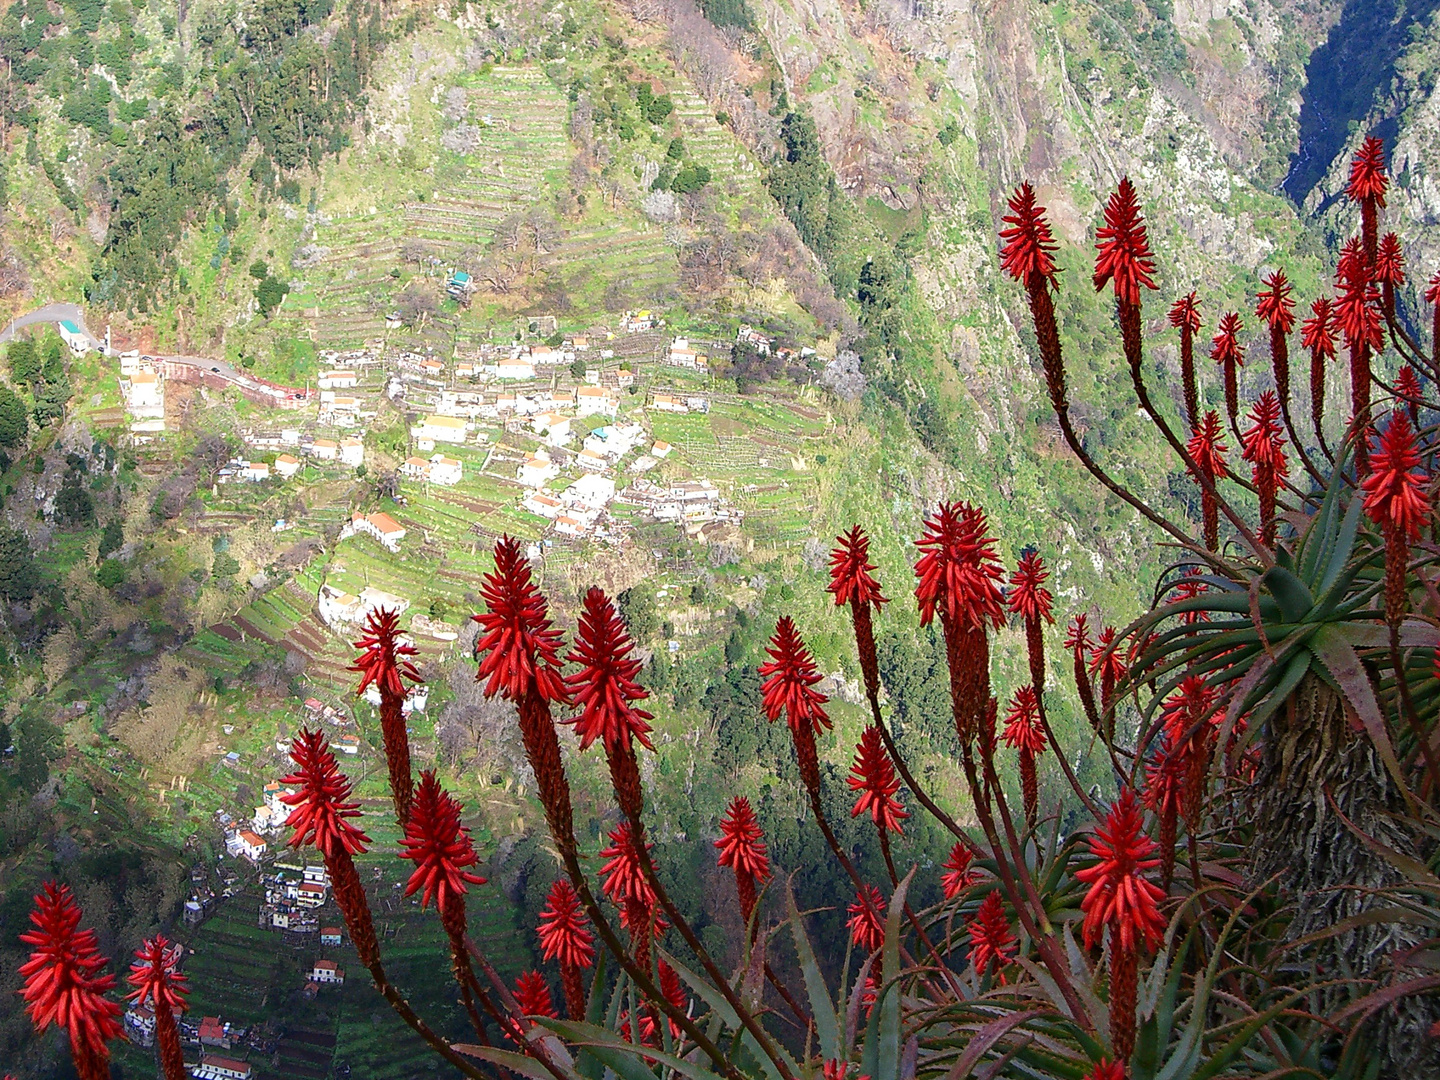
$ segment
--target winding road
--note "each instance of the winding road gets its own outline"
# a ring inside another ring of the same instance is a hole
[[[69,321],[75,324],[89,341],[92,348],[98,350],[103,348],[103,342],[92,334],[87,328],[82,310],[79,305],[71,303],[53,303],[37,309],[15,319],[0,333],[0,344],[9,343],[18,330],[34,325],[45,323],[57,324],[63,321]]]

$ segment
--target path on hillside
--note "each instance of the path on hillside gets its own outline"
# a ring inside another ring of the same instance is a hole
[[[89,341],[92,348],[98,350],[103,347],[103,342],[92,334],[87,328],[82,310],[79,305],[71,303],[54,303],[39,308],[15,319],[0,334],[0,344],[7,343],[13,339],[15,332],[26,327],[43,323],[58,323],[67,320],[75,324]]]

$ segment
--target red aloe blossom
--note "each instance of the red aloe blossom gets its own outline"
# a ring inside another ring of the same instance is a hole
[[[837,546],[830,552],[830,567],[831,581],[827,588],[834,596],[837,607],[848,603],[867,694],[877,700],[880,687],[871,606],[878,607],[889,601],[882,595],[879,582],[872,574],[878,567],[869,561],[869,537],[858,525],[837,538]]]
[[[497,693],[516,703],[524,748],[539,788],[548,828],[568,868],[574,868],[575,846],[572,804],[549,704],[568,699],[557,653],[562,633],[551,625],[546,601],[534,582],[531,568],[516,539],[504,536],[494,547],[495,571],[484,576],[480,592],[488,611],[472,617],[483,628],[474,648],[478,660],[477,681],[485,681],[485,696],[492,697]]]
[[[900,782],[883,744],[878,729],[870,725],[863,730],[847,782],[851,789],[859,793],[852,810],[852,818],[868,812],[880,833],[893,832],[898,834],[902,832],[901,821],[909,816],[902,804],[895,796],[900,787]]]
[[[295,829],[288,845],[298,848],[310,842],[320,851],[332,881],[334,898],[344,917],[351,940],[363,964],[373,972],[380,964],[379,947],[365,893],[353,861],[353,855],[364,852],[370,838],[348,820],[360,816],[359,804],[350,800],[352,785],[340,770],[325,738],[319,731],[304,730],[293,740],[291,756],[297,771],[283,778],[281,783],[298,785],[295,793],[281,796],[282,802],[294,807],[285,824]]]
[[[1336,357],[1336,344],[1331,303],[1327,298],[1319,298],[1311,304],[1312,317],[1304,322],[1301,329],[1303,346],[1311,352],[1310,379],[1311,407],[1312,421],[1317,438],[1321,438],[1325,396],[1324,377],[1325,362]]]
[[[1186,675],[1175,692],[1162,702],[1161,723],[1172,744],[1181,749],[1186,766],[1185,783],[1180,811],[1192,836],[1198,831],[1207,773],[1219,717],[1211,712],[1218,692],[1197,675]]]
[[[1173,877],[1179,821],[1182,813],[1189,770],[1186,741],[1172,730],[1162,731],[1158,741],[1158,749],[1146,766],[1145,785],[1142,795],[1146,806],[1157,815],[1160,823],[1160,841],[1162,890],[1167,890]]]
[[[1036,757],[1044,752],[1047,743],[1045,730],[1040,721],[1038,699],[1033,687],[1025,686],[1016,691],[1009,705],[1003,737],[1006,744],[1018,752],[1024,810],[1032,829],[1038,817],[1038,786],[1036,770]]]
[[[1385,606],[1387,621],[1396,626],[1403,617],[1406,603],[1405,573],[1408,560],[1408,545],[1419,537],[1421,527],[1431,511],[1426,488],[1429,478],[1420,468],[1421,458],[1409,420],[1402,410],[1392,411],[1390,422],[1377,439],[1371,460],[1372,471],[1363,482],[1365,512],[1381,528],[1386,540]]]
[[[94,930],[79,930],[81,912],[69,888],[49,881],[35,897],[30,919],[35,929],[18,936],[20,941],[33,947],[28,960],[17,969],[24,982],[19,994],[38,1033],[43,1033],[52,1023],[67,1030],[73,1062],[81,1080],[109,1080],[107,1042],[121,1035],[120,1006],[103,995],[115,986],[115,976],[100,973],[109,961],[98,952]]]
[[[1342,272],[1342,292],[1333,306],[1335,326],[1344,336],[1349,352],[1352,422],[1360,435],[1356,438],[1355,451],[1357,471],[1362,477],[1368,470],[1368,445],[1363,435],[1370,423],[1371,377],[1370,364],[1372,352],[1382,352],[1384,345],[1379,308],[1379,291],[1362,275],[1345,276]]]
[[[884,928],[881,913],[884,909],[884,898],[879,889],[872,885],[865,885],[862,891],[857,891],[856,900],[847,907],[849,917],[846,924],[850,930],[853,944],[868,953],[878,950],[884,942]]]
[[[1107,1058],[1102,1058],[1082,1080],[1125,1080],[1126,1072],[1124,1063],[1120,1061],[1113,1061]]]
[[[1244,327],[1238,313],[1230,312],[1222,316],[1217,333],[1212,340],[1211,358],[1222,365],[1227,415],[1232,427],[1236,425],[1238,413],[1238,395],[1237,368],[1243,365],[1243,350],[1238,341],[1238,335]]]
[[[1042,621],[1053,625],[1052,595],[1043,585],[1050,575],[1039,555],[1033,548],[1023,551],[1016,569],[1010,577],[1007,605],[1011,613],[1020,615],[1024,621],[1026,633],[1027,656],[1032,681],[1037,693],[1043,692],[1045,684],[1045,671]]]
[[[1250,414],[1252,425],[1242,436],[1242,459],[1252,463],[1253,480],[1259,497],[1261,524],[1260,540],[1267,545],[1274,546],[1277,526],[1276,514],[1279,483],[1289,474],[1284,451],[1284,440],[1280,423],[1280,406],[1274,391],[1265,391],[1255,403]]]
[[[922,625],[930,623],[938,609],[946,643],[954,720],[962,745],[968,745],[975,737],[989,693],[989,652],[986,628],[1003,626],[1002,596],[996,583],[1004,573],[995,553],[995,540],[988,536],[985,512],[967,503],[942,503],[935,514],[924,521],[924,532],[915,545],[923,551],[914,568],[918,581],[915,593],[919,602]]]
[[[379,712],[391,790],[398,820],[403,825],[408,819],[413,793],[409,746],[403,707],[406,694],[405,681],[420,683],[422,678],[408,658],[418,654],[416,646],[402,640],[399,629],[399,614],[397,610],[381,608],[369,613],[364,629],[364,637],[352,644],[363,653],[349,669],[363,674],[355,695],[362,695],[373,681],[380,694]]]
[[[1137,956],[1142,949],[1155,949],[1163,940],[1166,922],[1157,905],[1164,895],[1143,873],[1159,865],[1155,843],[1143,832],[1143,815],[1133,789],[1125,788],[1089,843],[1091,853],[1098,861],[1092,866],[1076,872],[1076,877],[1090,886],[1083,902],[1085,947],[1093,949],[1108,928],[1110,947],[1110,1037],[1113,1051],[1121,1062],[1131,1058],[1135,1041]]]
[[[1278,394],[1281,402],[1287,407],[1290,397],[1290,377],[1288,361],[1288,335],[1293,331],[1296,320],[1294,314],[1295,303],[1291,297],[1292,288],[1283,269],[1278,269],[1262,280],[1266,288],[1257,295],[1256,315],[1269,327],[1272,364]]]
[[[1021,283],[1026,290],[1036,330],[1048,392],[1055,412],[1062,413],[1068,407],[1062,354],[1050,288],[1059,288],[1053,256],[1058,247],[1042,207],[1038,206],[1032,185],[1027,182],[1019,186],[1009,200],[1010,214],[1003,218],[1008,227],[1001,230],[1002,247],[1000,255],[1002,270]]]
[[[1440,369],[1440,271],[1429,280],[1424,299],[1433,307],[1432,322],[1432,362]]]
[[[1103,711],[1108,713],[1112,706],[1116,686],[1126,673],[1126,659],[1116,645],[1117,630],[1107,625],[1102,630],[1098,640],[1090,651],[1089,670],[1091,676],[1099,676],[1101,688],[1101,706]]]
[[[401,845],[400,858],[416,862],[416,867],[407,883],[405,896],[422,890],[422,909],[434,900],[450,940],[457,964],[465,951],[463,939],[466,927],[465,895],[468,883],[483,884],[486,879],[466,869],[479,863],[467,828],[460,823],[461,805],[439,785],[433,770],[421,773],[421,781]]]
[[[620,910],[622,924],[631,936],[632,950],[638,963],[648,968],[651,936],[658,936],[667,926],[656,910],[656,896],[643,870],[633,831],[628,821],[622,821],[616,829],[607,834],[612,845],[600,851],[600,858],[608,860],[601,868],[602,890]],[[645,846],[647,851],[654,846],[647,842]]]
[[[187,1009],[183,996],[187,994],[186,979],[176,968],[183,950],[181,946],[170,942],[162,934],[152,939],[147,939],[135,953],[136,961],[132,963],[128,982],[137,989],[125,996],[141,1006],[150,1005],[155,1015],[155,1034],[164,1080],[183,1080],[187,1075],[174,1011]]]
[[[1192,427],[1199,421],[1199,410],[1193,349],[1194,337],[1201,329],[1201,321],[1196,299],[1196,293],[1192,292],[1175,301],[1168,314],[1170,325],[1180,331],[1180,355],[1187,422]]]
[[[1157,289],[1152,275],[1156,267],[1135,190],[1126,176],[1108,200],[1104,210],[1105,225],[1096,230],[1097,256],[1093,282],[1097,291],[1112,283],[1121,328],[1123,345],[1137,389],[1141,386],[1141,288]]]
[[[1385,208],[1385,194],[1388,186],[1383,141],[1375,136],[1368,136],[1352,159],[1346,194],[1352,201],[1360,203],[1366,265],[1374,265],[1377,251],[1378,227],[1377,208]]]
[[[721,838],[714,843],[719,852],[717,865],[730,867],[734,873],[743,918],[749,924],[757,902],[756,886],[769,878],[770,872],[766,846],[762,841],[763,832],[747,798],[736,795],[732,800],[720,824]]]
[[[1397,372],[1395,389],[1398,397],[1404,402],[1413,427],[1419,427],[1418,412],[1422,397],[1422,390],[1416,370],[1408,362]]]
[[[1004,902],[997,888],[986,894],[968,928],[971,947],[970,956],[977,973],[982,976],[1007,965],[1018,950],[1018,940],[1012,932]]]
[[[666,999],[679,1013],[688,1013],[690,1001],[678,974],[669,964],[662,960],[658,963],[659,975],[659,988]],[[668,1022],[672,1039],[679,1041],[682,1036],[682,1031],[672,1018]]]
[[[1404,273],[1403,269],[1404,257],[1402,244],[1398,236],[1393,232],[1389,232],[1380,239],[1374,264],[1373,279],[1381,287],[1382,303],[1382,311],[1387,319],[1393,319],[1395,312],[1395,288],[1404,283]]]
[[[972,884],[977,878],[972,868],[973,854],[963,843],[957,842],[952,848],[949,858],[943,865],[944,872],[941,878],[942,887],[945,899],[950,900]]]
[[[537,932],[543,960],[556,960],[560,964],[567,1009],[571,1019],[584,1019],[586,997],[580,971],[593,966],[595,954],[593,939],[577,893],[567,879],[559,878],[551,886],[545,907],[540,911]]]
[[[513,994],[520,1011],[527,1016],[542,1016],[550,1018],[557,1018],[557,1013],[552,1000],[550,989],[544,977],[537,971],[532,970],[521,975],[517,980]]]
[[[1208,410],[1201,422],[1193,431],[1187,446],[1188,453],[1205,482],[1200,482],[1202,510],[1202,534],[1208,550],[1218,551],[1218,506],[1215,491],[1218,481],[1228,475],[1224,457],[1228,449],[1222,440],[1221,422],[1215,410]]]
[[[818,796],[820,785],[818,758],[814,735],[823,728],[832,726],[823,706],[827,698],[813,688],[822,678],[809,651],[790,617],[781,616],[766,653],[772,658],[758,667],[761,679],[762,707],[771,723],[784,713],[795,745],[802,782],[813,796]]]
[[[1088,627],[1088,616],[1082,612],[1073,617],[1064,640],[1064,648],[1072,654],[1073,677],[1088,720],[1095,731],[1100,731],[1100,719],[1093,694],[1093,689],[1087,670],[1086,656],[1093,646]]]
[[[653,751],[649,736],[651,714],[632,704],[649,696],[635,680],[643,662],[633,654],[633,643],[611,600],[596,586],[586,591],[574,647],[567,658],[581,667],[565,679],[580,713],[566,723],[573,723],[581,739],[580,750],[586,750],[597,738],[603,741],[611,774],[612,784],[623,812],[633,820],[639,819],[643,804],[639,770],[631,738]]]

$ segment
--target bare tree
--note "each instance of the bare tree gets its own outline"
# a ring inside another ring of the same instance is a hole
[[[419,282],[412,282],[401,294],[396,303],[402,320],[407,326],[422,327],[439,311],[439,302],[434,290]]]

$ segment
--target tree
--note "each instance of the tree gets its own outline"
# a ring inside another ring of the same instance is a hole
[[[123,526],[120,518],[112,518],[103,528],[99,541],[98,554],[102,559],[121,548],[124,542],[123,537]]]
[[[41,362],[34,344],[30,339],[23,338],[10,342],[7,355],[12,381],[32,386],[40,376]]]
[[[28,537],[22,531],[0,526],[0,597],[11,602],[27,601],[34,596],[39,583],[33,552]]]
[[[23,444],[28,434],[28,418],[24,402],[12,391],[7,387],[0,387],[0,446],[13,447]]]
[[[76,472],[69,472],[65,479],[55,501],[55,511],[57,522],[65,528],[80,528],[94,525],[96,518],[94,501],[89,491],[83,484],[83,474]]]
[[[257,285],[255,292],[260,314],[268,319],[273,312],[283,301],[290,290],[289,284],[271,276],[266,275]]]
[[[96,572],[96,580],[105,589],[112,590],[124,582],[126,575],[124,564],[114,558],[107,558],[101,563]]]
[[[652,637],[658,628],[657,606],[653,588],[645,582],[620,593],[617,599],[618,611],[634,639],[644,641]]]

